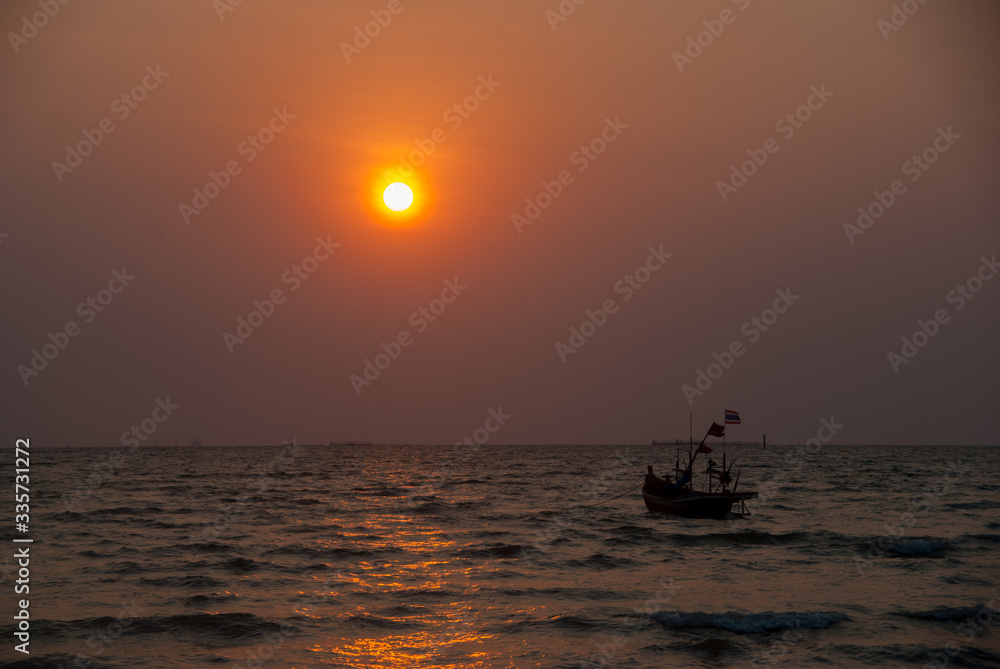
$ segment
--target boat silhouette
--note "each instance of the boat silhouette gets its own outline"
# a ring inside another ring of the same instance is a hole
[[[692,485],[694,474],[694,463],[699,453],[711,453],[712,449],[704,443],[708,436],[723,436],[725,427],[713,422],[705,437],[696,449],[689,445],[686,466],[681,466],[682,449],[677,449],[673,482],[670,477],[660,478],[653,471],[652,465],[648,466],[642,493],[648,511],[688,517],[722,519],[750,515],[744,502],[758,497],[757,491],[738,491],[739,471],[733,479],[731,472],[735,460],[727,460],[724,448],[721,466],[713,460],[708,461],[704,486],[702,490],[695,490]],[[733,513],[732,507],[739,503],[739,513]]]

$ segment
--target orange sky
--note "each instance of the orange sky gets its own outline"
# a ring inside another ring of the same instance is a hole
[[[501,406],[513,417],[491,440],[497,443],[636,442],[686,435],[689,410],[701,426],[731,407],[746,415],[737,437],[802,442],[831,414],[846,424],[842,443],[996,443],[1000,281],[990,283],[960,310],[945,297],[1000,249],[997,221],[998,8],[988,0],[925,4],[885,39],[877,22],[892,20],[890,2],[587,2],[552,29],[553,1],[483,3],[401,0],[371,43],[344,57],[357,27],[387,14],[390,2],[245,2],[220,16],[211,2],[95,2],[64,5],[35,32],[23,25],[39,5],[19,0],[2,5],[3,219],[4,416],[42,443],[112,444],[168,394],[181,408],[158,428],[157,439],[219,443],[272,443],[295,433],[301,440],[452,443],[482,425],[489,409]],[[394,221],[379,203],[376,184],[403,154],[434,145],[411,180],[418,200],[414,216]],[[894,370],[888,354],[942,307],[951,318],[913,359]],[[898,178],[907,189],[870,229],[850,240],[843,227]],[[230,352],[224,336],[277,288],[286,299],[253,335]],[[692,405],[682,390],[735,341],[747,349]],[[76,309],[124,266],[137,277],[90,323]],[[618,310],[563,363],[556,346],[609,298]],[[787,287],[802,298],[755,341],[741,329]],[[82,331],[26,383],[20,368],[72,319]],[[718,184],[771,137],[777,144],[763,165],[723,202]],[[404,330],[414,339],[359,395],[354,377]],[[202,211],[186,220],[179,208],[232,160],[239,170]],[[661,246],[671,255],[627,301],[614,287]],[[914,182],[903,164],[932,145],[941,128],[960,137]],[[573,179],[529,226],[511,222],[563,170]],[[105,119],[115,127],[70,173],[53,167]],[[319,238],[338,245],[294,291],[284,273],[316,250]],[[467,287],[421,332],[418,315],[456,279]],[[777,124],[822,88],[832,94],[792,133]],[[703,51],[679,70],[677,55],[705,30]],[[241,144],[272,122],[273,140],[259,151]],[[604,133],[615,138],[592,160],[579,150]],[[142,102],[122,101],[146,79]]]

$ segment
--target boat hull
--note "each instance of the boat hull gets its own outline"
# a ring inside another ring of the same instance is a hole
[[[643,489],[643,498],[647,508],[651,512],[665,513],[679,516],[699,518],[726,519],[731,513],[733,505],[758,496],[756,492],[721,492],[717,493],[703,492],[695,492],[681,493],[674,497],[663,497],[651,494]]]

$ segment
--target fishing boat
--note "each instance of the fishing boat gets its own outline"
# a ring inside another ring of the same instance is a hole
[[[703,490],[695,490],[692,485],[695,461],[699,453],[711,454],[712,449],[704,443],[708,436],[724,436],[724,426],[713,422],[705,437],[695,450],[690,445],[687,451],[687,463],[681,467],[682,448],[677,450],[673,482],[669,476],[662,478],[655,475],[653,467],[649,464],[642,491],[644,502],[649,511],[688,517],[722,519],[749,516],[745,501],[759,497],[757,491],[738,491],[739,471],[733,479],[731,472],[735,459],[727,460],[724,448],[721,466],[709,458]],[[738,505],[739,512],[732,511],[734,505]]]

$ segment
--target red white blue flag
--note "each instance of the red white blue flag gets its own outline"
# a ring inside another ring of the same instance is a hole
[[[730,410],[725,410],[725,424],[741,424],[741,420],[738,412]]]

